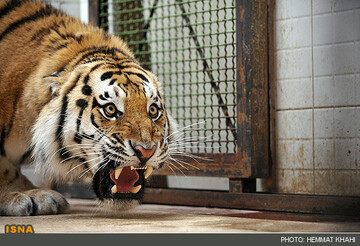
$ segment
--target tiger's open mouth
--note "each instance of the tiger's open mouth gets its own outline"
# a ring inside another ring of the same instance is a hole
[[[145,181],[151,174],[154,168],[148,166],[141,168],[136,168],[132,166],[128,166],[124,167],[119,167],[115,169],[105,168],[97,172],[94,177],[93,182],[93,188],[95,193],[100,200],[107,199],[141,199],[144,192]]]
[[[143,174],[145,180],[149,177],[153,170],[153,168],[151,167],[136,168],[132,166],[128,166],[126,167],[120,167],[115,170],[111,171],[110,176],[111,179],[115,184],[111,189],[112,194],[121,193],[130,193],[135,194],[139,192],[143,187],[143,185],[142,184],[138,184],[139,182],[140,174]]]

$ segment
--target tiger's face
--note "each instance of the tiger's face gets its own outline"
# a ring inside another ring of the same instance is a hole
[[[54,80],[60,80],[58,88],[52,88],[54,96],[50,103],[44,107],[34,128],[34,152],[41,152],[42,159],[44,170],[39,171],[50,173],[49,176],[62,180],[76,180],[86,178],[92,178],[93,188],[98,198],[102,200],[117,204],[125,204],[139,199],[143,196],[145,181],[152,173],[154,169],[162,167],[169,157],[169,142],[174,131],[174,124],[166,111],[165,106],[156,77],[151,73],[134,64],[123,67],[103,63],[95,65],[82,65],[66,75],[60,73],[50,77]]]

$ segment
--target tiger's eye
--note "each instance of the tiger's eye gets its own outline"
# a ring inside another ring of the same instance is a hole
[[[117,111],[117,110],[114,104],[109,104],[105,106],[104,111],[105,115],[110,118],[114,117],[116,115]]]
[[[158,107],[154,104],[152,104],[149,108],[149,114],[151,118],[156,119],[158,117],[159,111]]]

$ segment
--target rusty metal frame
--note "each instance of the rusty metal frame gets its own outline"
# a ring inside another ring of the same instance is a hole
[[[268,93],[268,41],[267,37],[268,21],[267,0],[240,0],[236,1],[236,36],[237,44],[236,48],[237,52],[237,81],[236,85],[237,91],[237,152],[234,154],[204,154],[199,156],[208,158],[212,161],[202,161],[199,163],[194,163],[199,169],[188,169],[180,168],[185,175],[199,176],[228,177],[232,179],[247,178],[263,178],[268,176],[269,168],[269,128]],[[167,169],[162,169],[157,175],[173,175],[171,171]]]
[[[202,191],[161,189],[147,188],[143,199],[143,203],[197,206],[212,207],[230,208],[265,211],[288,212],[300,213],[317,214],[360,216],[360,197],[345,196],[311,195],[289,194],[285,194],[247,193],[242,193],[218,192]]]
[[[88,0],[89,12],[89,24],[96,26],[99,26],[99,0]]]
[[[348,196],[312,195],[291,194],[261,193],[241,193],[203,191],[185,190],[175,189],[153,188],[146,188],[142,203],[180,205],[225,208],[277,212],[286,212],[310,214],[343,215],[353,216],[351,218],[360,218],[360,197]],[[90,183],[73,183],[69,184],[58,185],[55,189],[70,198],[96,199]]]

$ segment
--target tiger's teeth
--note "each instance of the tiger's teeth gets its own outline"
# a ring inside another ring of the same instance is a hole
[[[112,194],[117,193],[117,188],[115,184],[111,189],[111,192],[114,193]]]
[[[131,170],[136,169],[132,166],[130,166]]]
[[[131,187],[129,191],[130,193],[134,193],[134,194],[138,192],[141,188],[141,185],[139,185],[135,187]]]
[[[118,179],[123,169],[124,168],[119,168],[115,170],[115,179]]]
[[[153,170],[154,169],[150,166],[149,165],[146,169],[145,174],[145,179],[147,179],[151,174]]]

